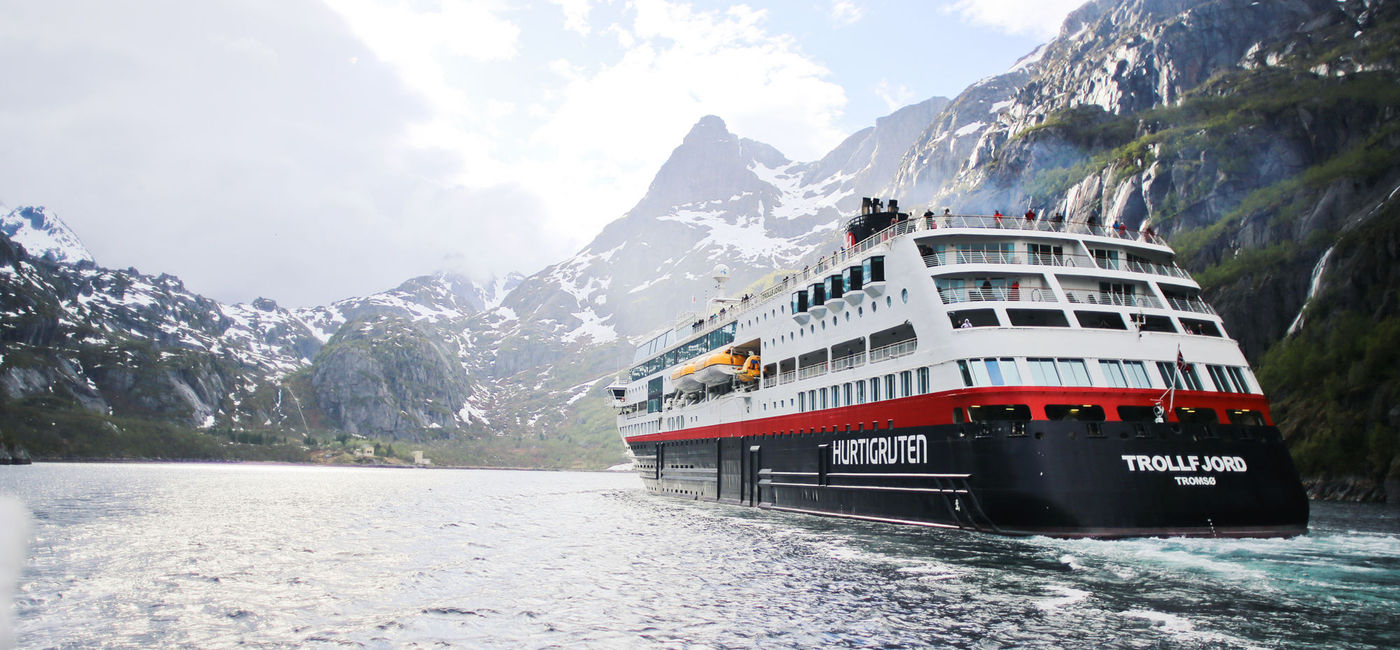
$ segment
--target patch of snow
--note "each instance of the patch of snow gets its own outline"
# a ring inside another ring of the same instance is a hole
[[[963,137],[978,132],[986,127],[986,123],[980,121],[976,121],[963,126],[954,132],[954,137]]]
[[[1047,51],[1049,42],[1041,45],[1034,50],[1017,61],[1007,72],[1014,72],[1022,70],[1035,63],[1039,62],[1044,56]]]

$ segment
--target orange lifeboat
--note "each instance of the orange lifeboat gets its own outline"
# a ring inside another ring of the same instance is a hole
[[[760,357],[757,355],[752,355],[747,358],[743,365],[737,373],[736,377],[740,382],[749,383],[756,381],[761,375],[761,368]]]
[[[683,393],[690,393],[698,391],[703,388],[703,384],[696,378],[695,373],[697,362],[692,361],[683,365],[670,375],[677,390]]]
[[[724,384],[730,381],[744,364],[745,358],[733,353],[732,349],[726,349],[722,351],[713,353],[696,362],[694,374],[696,379],[703,384],[709,386],[716,386]]]

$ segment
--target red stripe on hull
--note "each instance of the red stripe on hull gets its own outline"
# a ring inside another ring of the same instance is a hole
[[[627,443],[756,436],[817,431],[865,430],[953,424],[953,409],[977,405],[1026,404],[1031,410],[1033,420],[1045,419],[1045,406],[1049,404],[1093,404],[1103,407],[1107,421],[1120,421],[1117,406],[1153,406],[1162,395],[1162,391],[1153,389],[1108,389],[1096,388],[1015,386],[1016,387],[970,388],[829,409],[628,437]],[[1179,390],[1174,399],[1175,406],[1215,410],[1220,417],[1228,409],[1246,409],[1260,412],[1268,425],[1273,426],[1266,399],[1263,395]],[[1168,413],[1167,422],[1178,422],[1176,413]]]

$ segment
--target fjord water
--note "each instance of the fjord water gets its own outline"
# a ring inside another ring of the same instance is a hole
[[[1288,540],[1066,540],[1010,538],[803,516],[652,496],[632,474],[217,465],[40,464],[0,468],[0,493],[19,497],[32,512],[32,540],[16,599],[18,646],[221,647],[237,646],[692,647],[1398,647],[1400,631],[1400,508],[1314,503],[1311,534]]]

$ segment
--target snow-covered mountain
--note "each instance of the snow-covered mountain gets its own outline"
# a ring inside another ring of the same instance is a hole
[[[0,232],[21,245],[35,257],[53,262],[67,263],[94,262],[93,257],[76,235],[59,217],[40,206],[25,206],[11,210],[0,204]]]

